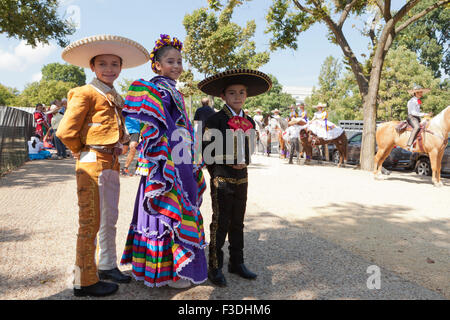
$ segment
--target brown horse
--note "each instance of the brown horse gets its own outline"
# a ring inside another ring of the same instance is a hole
[[[302,129],[300,133],[300,139],[303,149],[306,153],[307,158],[306,162],[309,162],[312,156],[312,148],[313,146],[329,144],[334,144],[339,152],[340,153],[340,157],[338,165],[339,168],[343,163],[343,161],[347,162],[347,145],[348,143],[345,131],[338,137],[332,140],[325,140],[320,138],[308,129]]]
[[[422,143],[415,143],[413,152],[424,152],[429,155],[432,171],[432,181],[435,186],[443,186],[440,179],[441,163],[444,152],[448,139],[448,134],[450,130],[450,106],[447,106],[444,110],[425,124],[425,130],[420,132],[418,135],[422,139]],[[374,174],[376,178],[380,178],[380,171],[383,163],[395,146],[406,149],[406,144],[411,132],[405,130],[397,132],[396,128],[400,123],[400,121],[392,121],[381,124],[376,133],[376,141],[378,146],[378,150],[374,160],[375,166]]]

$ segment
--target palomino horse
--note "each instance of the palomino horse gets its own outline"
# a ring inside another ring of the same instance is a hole
[[[413,152],[424,152],[429,155],[432,171],[432,181],[435,186],[443,186],[440,179],[441,163],[444,152],[448,139],[448,134],[450,130],[450,106],[447,107],[425,124],[425,130],[420,132],[417,137],[421,136],[422,143],[415,143]],[[396,128],[400,121],[392,121],[381,124],[376,131],[376,141],[378,146],[378,150],[374,160],[375,166],[374,174],[376,178],[380,178],[380,171],[383,163],[395,146],[406,149],[406,144],[410,135],[410,131],[397,132]]]
[[[341,135],[334,139],[330,140],[325,140],[319,137],[312,132],[307,128],[300,130],[300,140],[302,144],[303,148],[307,156],[307,164],[312,157],[312,148],[313,146],[329,144],[334,144],[339,152],[340,156],[338,166],[339,167],[342,165],[343,161],[347,162],[347,147],[348,141],[344,130]]]

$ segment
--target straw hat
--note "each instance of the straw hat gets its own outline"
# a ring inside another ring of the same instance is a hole
[[[49,110],[50,111],[45,112],[46,115],[55,113],[55,112],[59,111],[62,107],[56,106],[58,105],[52,104]]]
[[[409,90],[408,91],[409,94],[413,95],[417,92],[423,92],[421,93],[425,94],[431,91],[432,90],[428,88],[424,88],[419,85],[414,85],[413,89]]]
[[[198,88],[203,92],[209,95],[220,97],[226,87],[235,84],[241,84],[247,87],[247,97],[256,96],[270,90],[272,86],[272,82],[269,76],[259,71],[248,69],[231,69],[206,78],[198,84]]]
[[[263,112],[260,108],[256,108],[258,109],[254,110],[254,112],[258,113],[262,113]]]
[[[71,64],[85,68],[90,68],[90,63],[91,59],[99,55],[110,54],[118,56],[122,59],[122,67],[123,69],[135,67],[147,63],[150,59],[150,55],[146,49],[143,46],[136,42],[127,38],[113,35],[98,35],[85,38],[74,42],[65,48],[62,53],[62,59]]]
[[[328,106],[325,104],[320,102],[315,106],[313,107],[315,108],[319,108],[320,107],[325,108]]]
[[[270,112],[274,113],[280,113],[280,110],[276,109],[275,109]]]

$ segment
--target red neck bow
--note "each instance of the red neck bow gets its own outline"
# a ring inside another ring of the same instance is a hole
[[[253,128],[253,126],[251,122],[247,119],[243,117],[237,116],[233,116],[228,122],[229,127],[234,130],[242,129],[245,132],[249,131],[248,130]]]
[[[418,99],[417,101],[420,106],[422,103],[421,99]]]

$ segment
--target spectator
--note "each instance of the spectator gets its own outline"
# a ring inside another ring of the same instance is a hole
[[[28,142],[28,149],[29,159],[32,160],[37,160],[46,159],[51,157],[51,153],[49,151],[45,150],[44,149],[44,145],[42,141],[40,140],[41,138],[38,134],[34,134]]]
[[[52,132],[56,132],[57,128],[58,128],[59,124],[63,117],[63,115],[59,113],[61,107],[56,104],[52,104],[49,111],[45,114],[51,115],[51,128]],[[53,144],[55,147],[57,151],[57,155],[55,159],[60,160],[68,157],[65,146],[59,138],[54,134],[53,135]]]
[[[34,114],[34,119],[36,123],[36,133],[41,139],[48,133],[49,127],[46,118],[44,114],[44,106],[40,103],[39,102],[36,106]]]
[[[61,109],[59,111],[60,114],[64,115],[65,111],[67,107],[67,99],[65,98],[64,97],[61,101]]]
[[[215,110],[211,107],[209,105],[209,98],[205,97],[201,99],[202,107],[198,108],[195,113],[194,117],[194,121],[198,121],[201,126],[202,130],[202,133],[204,133],[205,125],[207,118],[212,115],[215,114]]]

